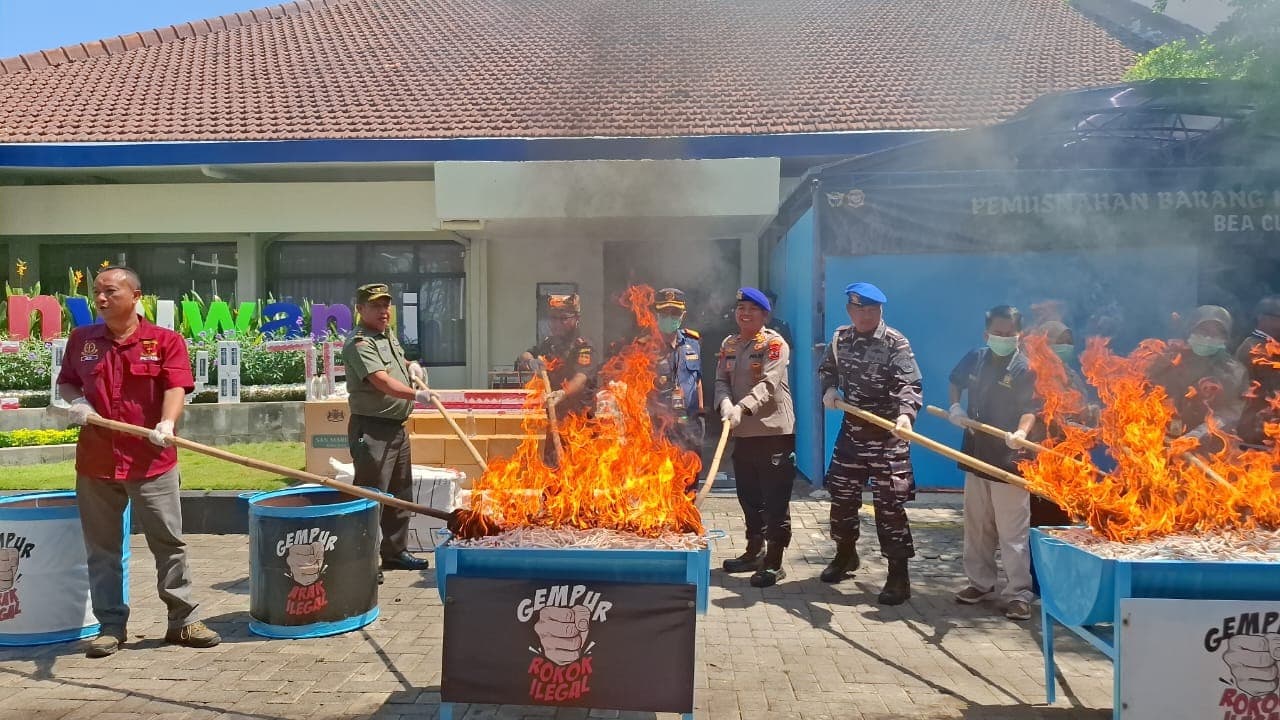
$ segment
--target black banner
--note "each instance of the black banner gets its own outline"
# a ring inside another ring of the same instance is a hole
[[[588,707],[606,709],[690,713],[693,707],[696,587],[692,585],[612,583],[564,580],[516,580],[452,577],[448,580],[445,613],[442,698],[445,702]]]

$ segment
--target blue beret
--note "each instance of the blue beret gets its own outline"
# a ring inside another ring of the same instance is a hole
[[[772,308],[770,302],[763,292],[755,288],[749,287],[739,288],[736,298],[739,302],[745,300],[755,303],[767,312],[771,312]]]
[[[873,284],[862,282],[858,282],[847,285],[844,290],[849,302],[856,305],[878,305],[886,303],[887,299],[883,292]]]

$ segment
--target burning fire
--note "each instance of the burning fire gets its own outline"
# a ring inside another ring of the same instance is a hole
[[[1114,541],[1129,542],[1179,533],[1201,533],[1234,529],[1280,529],[1280,442],[1269,451],[1237,451],[1238,444],[1209,416],[1207,423],[1211,434],[1222,440],[1223,449],[1205,456],[1190,455],[1200,447],[1196,439],[1166,439],[1176,414],[1166,391],[1147,380],[1147,370],[1171,350],[1159,340],[1146,340],[1126,358],[1112,353],[1102,338],[1091,338],[1081,360],[1086,379],[1097,391],[1102,405],[1097,429],[1083,423],[1084,397],[1069,384],[1065,370],[1042,335],[1028,336],[1024,345],[1036,377],[1036,393],[1044,401],[1044,418],[1051,438],[1041,443],[1052,450],[1018,464],[1032,491],[1056,502],[1072,517],[1085,521],[1097,534]],[[1094,463],[1089,453],[1101,442],[1116,462],[1116,468],[1105,475]],[[1280,343],[1270,342],[1259,350],[1255,362],[1280,368]],[[1280,421],[1266,424],[1266,435],[1280,441]],[[1212,393],[1212,387],[1191,388],[1190,393]],[[1270,398],[1271,406],[1280,410],[1280,395]]]
[[[476,515],[495,519],[505,527],[606,528],[652,537],[667,533],[701,533],[705,530],[688,486],[701,468],[699,456],[669,443],[661,430],[671,418],[653,414],[648,399],[656,381],[655,361],[662,342],[652,308],[655,292],[648,286],[633,286],[624,293],[620,303],[632,311],[643,335],[605,363],[599,374],[599,388],[611,391],[619,411],[590,418],[574,415],[558,419],[564,454],[558,469],[545,466],[539,440],[526,439],[508,460],[494,460],[474,485],[471,506]],[[546,435],[545,390],[536,376],[526,388],[524,434],[541,439]]]

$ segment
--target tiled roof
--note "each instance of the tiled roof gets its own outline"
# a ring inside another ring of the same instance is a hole
[[[345,138],[659,136],[955,128],[990,122],[1007,116],[1046,92],[1117,82],[1134,55],[1062,0],[311,0],[0,61],[0,142],[33,142]]]

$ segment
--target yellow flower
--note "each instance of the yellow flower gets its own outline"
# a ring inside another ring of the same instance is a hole
[[[103,260],[99,267],[102,269],[104,269],[110,266],[110,260]]]
[[[84,272],[77,270],[74,273],[74,284],[72,290],[73,292],[78,289],[80,285],[84,279]]]
[[[27,264],[23,259],[18,259],[16,263],[16,269],[17,275],[21,278],[25,276],[27,269]]]

